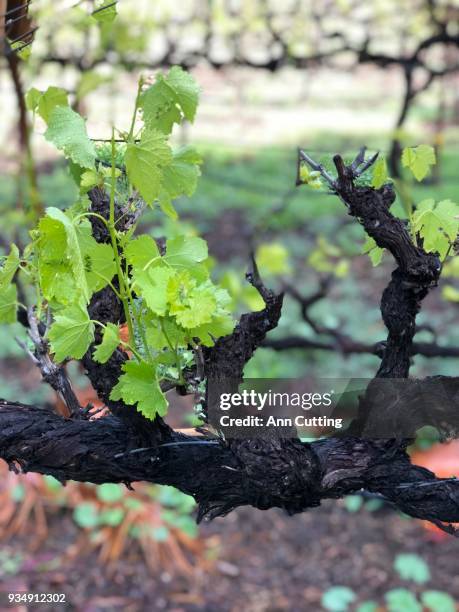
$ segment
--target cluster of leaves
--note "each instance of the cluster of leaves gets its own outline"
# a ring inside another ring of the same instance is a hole
[[[396,181],[395,185],[409,219],[411,231],[415,241],[420,241],[424,249],[428,252],[437,253],[443,262],[450,253],[459,231],[459,205],[447,199],[437,203],[431,199],[425,200],[418,204],[414,211],[406,181]],[[436,156],[433,147],[423,144],[415,147],[407,147],[403,150],[402,159],[402,166],[407,168],[417,181],[422,181],[427,177],[432,167],[436,162]],[[374,189],[379,189],[391,181],[388,172],[386,161],[382,155],[371,168],[362,178],[363,184],[369,183]],[[314,189],[319,189],[323,187],[319,171],[311,172],[304,163],[300,168],[300,181]],[[384,250],[378,247],[373,239],[369,237],[363,246],[362,253],[367,253],[375,267],[381,262]],[[313,267],[316,259],[321,267],[323,258],[322,252],[317,250],[311,255]],[[371,173],[369,177],[364,176]]]
[[[67,92],[51,86],[44,92],[32,88],[27,95],[27,107],[47,124],[45,138],[59,149],[69,161],[71,173],[79,186],[79,200],[67,212],[50,207],[31,234],[32,240],[21,255],[14,245],[0,272],[0,321],[10,323],[16,319],[17,295],[14,278],[17,273],[35,287],[37,316],[45,323],[51,320],[46,336],[56,362],[82,358],[94,340],[96,328],[101,328],[102,340],[94,352],[95,359],[104,364],[120,345],[132,355],[110,397],[133,405],[149,419],[167,412],[167,401],[161,389],[161,382],[165,380],[184,384],[183,370],[193,358],[192,350],[200,344],[211,346],[218,337],[231,332],[234,324],[228,308],[231,299],[224,289],[215,285],[210,279],[207,246],[204,240],[196,236],[180,235],[168,240],[163,252],[149,235],[134,237],[135,227],[126,232],[119,230],[115,209],[123,215],[145,206],[158,206],[171,218],[177,217],[172,201],[183,194],[190,195],[196,187],[200,160],[195,150],[186,147],[174,152],[168,142],[174,124],[195,118],[199,91],[194,79],[180,68],[174,67],[166,75],[160,74],[150,86],[140,79],[130,130],[119,134],[119,143],[97,146],[88,136],[84,119],[69,106]],[[123,304],[129,334],[127,339],[122,338],[118,326],[91,320],[87,307],[93,294],[110,285]],[[88,191],[98,187],[110,194],[110,214],[108,219],[90,211]],[[91,217],[97,217],[106,227],[110,243],[98,243],[92,235]]]
[[[453,598],[446,592],[435,590],[427,590],[421,593],[419,602],[416,596],[409,589],[400,587],[388,591],[385,595],[386,608],[390,612],[421,612],[425,610],[432,612],[455,612],[456,606]],[[393,566],[400,579],[406,581],[411,581],[419,585],[427,583],[431,577],[429,567],[419,555],[406,553],[397,555]],[[323,594],[322,601],[323,608],[331,612],[347,612],[357,599],[357,595],[352,588],[344,586],[333,586]],[[358,612],[376,612],[382,608],[376,601],[366,601],[353,608]]]

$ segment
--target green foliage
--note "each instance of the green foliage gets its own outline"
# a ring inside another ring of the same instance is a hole
[[[300,164],[299,178],[301,183],[307,185],[313,189],[319,189],[322,187],[322,183],[321,176],[319,171],[311,171],[305,163]]]
[[[162,187],[162,168],[172,162],[172,152],[169,146],[165,135],[157,131],[144,130],[141,139],[139,143],[129,143],[126,152],[125,160],[128,177],[132,184],[136,187],[147,204],[152,205],[159,195]]]
[[[199,96],[199,88],[193,78],[189,74],[179,67],[172,67],[167,75],[157,74],[156,82],[143,93],[140,102],[143,113],[143,117],[146,125],[160,130],[165,134],[169,134],[172,130],[174,123],[179,124],[184,118],[191,122],[194,122]]]
[[[349,610],[349,606],[355,601],[356,595],[354,591],[348,587],[344,586],[334,586],[324,592],[321,602],[323,607],[331,612],[346,612]]]
[[[291,270],[289,262],[289,255],[285,246],[280,243],[266,243],[259,246],[256,251],[255,258],[259,270],[262,277],[288,274]]]
[[[78,304],[73,304],[61,310],[56,314],[54,322],[49,331],[49,338],[52,352],[57,362],[61,362],[70,357],[78,359],[82,358],[91,343],[94,339],[94,324],[90,319],[86,308]]]
[[[78,526],[85,529],[92,529],[98,525],[99,519],[96,504],[89,502],[84,502],[75,507],[73,515],[73,519]]]
[[[456,612],[456,605],[454,599],[448,594],[444,592],[435,590],[429,590],[422,593],[421,597],[421,601],[424,606],[428,610],[432,612]]]
[[[32,87],[26,94],[26,102],[27,108],[33,112],[37,112],[48,125],[51,113],[56,106],[68,106],[68,98],[67,93],[64,89],[52,86],[44,92]]]
[[[408,147],[403,150],[402,157],[402,165],[410,169],[416,180],[421,181],[427,176],[430,171],[430,167],[436,163],[436,157],[434,147],[423,144],[416,147]]]
[[[386,161],[384,157],[379,157],[373,167],[373,171],[371,183],[372,187],[378,189],[382,187],[389,179]]]
[[[316,246],[310,254],[308,258],[308,264],[313,267],[317,271],[333,275],[338,278],[342,278],[348,275],[349,267],[349,260],[344,256],[342,251],[339,246],[330,242],[323,236],[319,236],[317,240]]]
[[[363,500],[362,496],[358,495],[347,495],[344,499],[344,503],[347,510],[352,513],[359,511],[362,508],[363,504]]]
[[[149,420],[166,413],[168,404],[160,386],[163,381],[184,384],[183,369],[192,364],[193,354],[190,349],[199,345],[212,346],[216,338],[231,332],[234,323],[229,311],[231,299],[226,291],[210,280],[207,246],[202,238],[174,233],[166,242],[165,252],[160,252],[155,241],[148,234],[133,238],[135,226],[125,233],[118,230],[115,209],[134,212],[140,197],[152,207],[157,202],[164,213],[174,220],[178,217],[171,201],[180,196],[192,194],[196,187],[201,159],[194,149],[188,147],[173,151],[169,143],[169,137],[173,124],[195,119],[199,89],[192,77],[180,68],[172,68],[166,75],[158,74],[154,84],[144,89],[144,79],[140,81],[129,133],[120,132],[122,142],[95,146],[88,136],[84,119],[69,107],[66,91],[52,86],[44,92],[32,88],[27,95],[27,107],[48,123],[45,138],[62,151],[70,163],[70,170],[79,190],[79,197],[66,212],[50,206],[31,233],[32,241],[21,255],[15,246],[0,268],[0,321],[13,322],[16,318],[17,292],[12,280],[16,273],[35,287],[37,315],[46,328],[51,352],[56,362],[81,358],[94,342],[96,329],[100,339],[92,354],[97,362],[106,363],[120,344],[131,355],[110,398],[134,406]],[[121,340],[119,326],[90,319],[88,305],[93,294],[107,286],[111,287],[123,304],[129,338]],[[110,209],[107,219],[88,211],[90,200],[87,194],[97,186],[110,194]],[[109,2],[97,2],[92,16],[100,22],[104,31],[116,12]],[[109,242],[99,243],[93,238],[91,221],[95,215],[106,226]],[[97,85],[101,78],[95,73],[80,86],[79,97]],[[166,107],[158,104],[159,97],[167,102]],[[142,125],[138,125],[140,109]]]
[[[428,566],[422,558],[415,554],[398,554],[394,562],[394,568],[402,579],[407,580],[411,580],[419,584],[422,584],[426,582],[430,579],[430,571]]]
[[[123,366],[123,372],[117,384],[113,389],[110,395],[110,399],[115,400],[122,400],[129,405],[137,405],[137,409],[147,418],[153,420],[157,415],[162,416],[166,415],[168,403],[166,399],[162,393],[156,375],[156,369],[153,365],[143,362],[128,361]]]
[[[422,612],[422,608],[414,595],[406,589],[402,588],[397,588],[386,593],[385,598],[386,599],[388,612]]]
[[[11,247],[10,253],[5,259],[0,268],[0,323],[14,323],[16,319],[17,301],[17,290],[16,286],[12,281],[19,267],[20,261],[18,248],[13,244]]]
[[[102,24],[108,23],[109,24],[113,22],[117,15],[117,9],[116,5],[117,3],[113,0],[96,0],[95,7],[92,16],[96,21]]]
[[[106,363],[121,342],[118,327],[112,323],[107,323],[105,328],[104,328],[102,341],[96,348],[93,354],[94,360],[100,363]]]
[[[85,122],[80,115],[67,106],[55,106],[50,112],[47,131],[45,133],[45,138],[63,152],[66,157],[76,164],[84,168],[93,168],[95,163],[96,154],[94,145],[90,140],[87,134]]]
[[[367,237],[366,241],[362,248],[362,254],[368,254],[373,265],[373,266],[377,266],[381,263],[382,259],[385,249],[378,247],[374,239],[370,237]]]
[[[412,230],[414,234],[419,234],[423,240],[423,248],[428,252],[437,252],[443,261],[451,248],[451,243],[455,240],[459,230],[459,205],[449,200],[444,200],[437,203],[432,199],[428,199],[421,202],[418,206],[412,217]]]
[[[123,488],[121,485],[113,483],[105,483],[96,487],[96,493],[99,500],[103,502],[109,503],[113,503],[119,501],[123,498]]]

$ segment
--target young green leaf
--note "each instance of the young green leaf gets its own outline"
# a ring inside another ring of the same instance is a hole
[[[168,281],[176,274],[172,268],[162,267],[150,267],[146,270],[134,271],[134,287],[137,293],[138,291],[144,299],[147,306],[156,314],[162,316],[166,315],[167,303],[167,291]]]
[[[301,183],[307,185],[313,189],[320,189],[322,186],[322,182],[320,172],[316,171],[311,171],[306,164],[301,164],[299,172],[299,176]]]
[[[101,24],[106,23],[112,23],[117,15],[117,2],[113,0],[97,0],[95,4],[95,9],[92,13],[92,17]]]
[[[26,107],[31,112],[35,113],[38,107],[38,103],[42,94],[42,92],[36,88],[32,86],[25,95],[25,99]]]
[[[68,255],[67,236],[63,223],[46,215],[39,221],[36,244],[38,259],[38,269],[40,286],[44,296],[49,302],[55,300],[63,304],[69,304],[75,300],[77,283],[72,268],[72,261]]]
[[[167,82],[174,91],[177,97],[177,102],[187,120],[193,123],[199,99],[199,87],[193,77],[179,66],[173,66],[170,70],[167,76]]]
[[[402,159],[402,165],[410,169],[416,179],[419,181],[423,180],[428,174],[432,165],[435,165],[436,161],[435,149],[431,146],[423,144],[416,147],[408,147],[403,150]]]
[[[68,107],[68,101],[67,92],[61,88],[50,86],[45,92],[41,94],[38,100],[38,113],[48,125],[50,119],[51,113],[55,107],[60,106]]]
[[[127,361],[123,367],[123,372],[117,384],[113,389],[109,398],[116,401],[121,400],[130,405],[137,405],[137,410],[143,414],[147,419],[154,420],[156,415],[163,416],[167,413],[168,402],[161,390],[157,379],[155,366],[142,361],[143,362]]]
[[[172,153],[170,148],[167,143],[165,135],[159,132],[155,131],[144,130],[140,142],[128,144],[125,157],[126,170],[130,181],[139,192],[147,204],[152,205],[159,195],[161,191],[161,184],[163,173],[163,168],[172,162]]]
[[[374,239],[370,237],[367,237],[366,241],[362,248],[362,254],[368,254],[372,263],[374,267],[380,265],[385,249],[378,247]]]
[[[177,268],[193,268],[196,264],[204,261],[208,255],[207,243],[201,238],[193,236],[178,236],[172,239],[168,239],[166,243],[166,253],[163,259],[170,265]]]
[[[84,168],[94,168],[96,154],[95,147],[88,137],[84,120],[80,115],[67,106],[55,106],[50,112],[47,131],[45,133],[45,138],[59,149],[63,151],[65,156],[70,159],[76,164]]]
[[[371,184],[375,189],[381,188],[384,184],[388,182],[389,178],[387,170],[387,165],[386,161],[384,157],[379,157],[376,162],[373,168],[373,172]]]
[[[0,288],[11,283],[19,267],[20,262],[19,251],[16,245],[12,244],[10,248],[10,254],[6,258],[2,264],[0,268]]]
[[[15,284],[8,284],[0,286],[0,323],[13,323],[16,321],[17,301],[17,288]]]
[[[81,359],[94,339],[94,325],[90,319],[86,308],[79,304],[73,304],[60,311],[55,317],[55,320],[49,331],[49,338],[51,345],[51,349],[57,362],[61,362],[68,358]]]
[[[455,240],[459,230],[459,205],[449,200],[444,200],[436,204],[433,199],[428,199],[421,202],[418,206],[412,218],[412,230],[415,234],[419,233],[423,240],[423,247],[426,252],[437,252],[442,260],[445,258],[450,248],[451,243]]]
[[[162,190],[159,197],[159,202],[165,212],[174,218],[176,217],[175,210],[170,208],[172,200],[182,195],[191,196],[195,191],[199,174],[200,174],[199,165],[202,161],[200,157],[193,148],[184,148],[173,154],[173,158],[171,164],[163,168],[162,186]]]
[[[161,258],[157,244],[151,236],[144,234],[129,242],[124,252],[128,262],[132,266],[140,270],[144,268],[147,264],[152,263],[155,258],[159,262]]]
[[[108,244],[97,243],[91,235],[84,233],[80,230],[77,234],[80,244],[81,254],[83,261],[87,286],[90,294],[94,293],[104,288],[113,278],[116,274],[116,266],[112,246]]]
[[[73,272],[78,289],[87,303],[91,296],[91,292],[87,282],[85,262],[83,249],[85,244],[89,242],[96,242],[89,236],[90,228],[89,224],[86,220],[86,225],[75,225],[73,221],[62,211],[53,207],[49,207],[46,211],[47,216],[62,226],[66,240],[66,246],[64,252],[66,258],[64,263],[69,264]],[[60,245],[63,238],[59,235],[56,245],[56,250],[60,250]],[[46,216],[40,223],[40,228],[43,227],[42,221],[46,220]],[[47,228],[51,227],[48,223]]]
[[[108,323],[104,329],[102,341],[96,348],[93,354],[94,360],[100,363],[105,363],[109,360],[113,353],[119,345],[121,341],[118,326],[112,323]]]
[[[140,106],[143,111],[143,118],[146,126],[158,130],[167,135],[172,131],[174,123],[180,124],[182,119],[182,115],[176,101],[176,95],[174,91],[167,83],[162,75],[159,75],[156,82],[143,93],[140,99]]]
[[[166,134],[170,133],[174,123],[180,124],[184,117],[193,123],[197,107],[199,96],[199,88],[192,76],[181,68],[176,66],[171,69],[167,75],[158,75],[155,83],[142,94],[140,102],[143,113],[145,124],[160,130]]]
[[[176,300],[172,302],[170,312],[175,315],[178,324],[185,328],[190,329],[211,322],[213,314],[216,308],[216,300],[210,287],[203,286],[192,289],[188,294],[181,298],[177,296]]]

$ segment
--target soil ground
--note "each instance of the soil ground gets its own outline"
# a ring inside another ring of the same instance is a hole
[[[131,612],[143,612],[154,610],[216,612],[274,612],[280,610],[313,611],[322,609],[320,603],[323,592],[333,585],[345,585],[355,590],[360,602],[370,599],[383,603],[385,593],[392,588],[407,587],[414,593],[427,589],[448,591],[459,603],[459,540],[448,536],[439,540],[434,538],[420,522],[403,518],[388,509],[350,513],[340,503],[331,501],[324,504],[320,509],[289,518],[276,510],[262,512],[249,508],[241,508],[225,518],[203,526],[200,533],[219,550],[218,558],[206,568],[196,566],[190,576],[173,575],[159,567],[157,572],[149,571],[138,549],[134,548],[113,568],[101,565],[96,553],[81,554],[70,562],[67,558],[69,544],[77,537],[76,528],[69,516],[55,517],[50,523],[49,539],[40,548],[39,554],[29,554],[20,573],[1,580],[0,591],[64,592],[68,602],[66,606],[47,607],[46,610],[76,610],[80,612],[97,612],[107,610],[125,610]],[[394,556],[402,552],[418,553],[428,564],[431,572],[431,581],[421,587],[401,581],[393,569]],[[27,546],[26,538],[18,538],[2,547],[7,554],[23,553]]]

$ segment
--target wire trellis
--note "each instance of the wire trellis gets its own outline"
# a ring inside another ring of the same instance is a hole
[[[12,39],[8,37],[7,32],[10,27],[24,19],[31,19],[28,11],[33,0],[26,0],[25,2],[0,14],[0,23],[4,21],[2,28],[5,32],[5,36],[0,36],[0,45],[4,45],[3,56],[7,56],[20,53],[25,49],[31,45],[34,39],[34,35],[39,28],[39,25],[32,27],[20,35]],[[113,0],[113,1],[101,6],[91,11],[90,15],[95,15],[103,11],[111,8],[117,5],[119,0]],[[81,0],[69,8],[73,8],[83,4]],[[93,5],[93,1],[89,0],[89,4]]]

